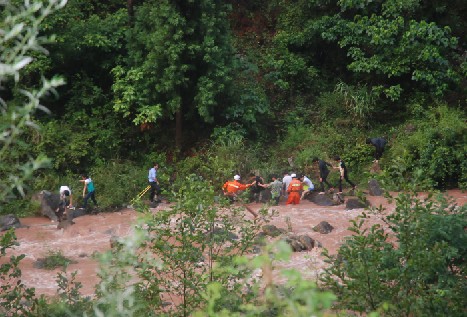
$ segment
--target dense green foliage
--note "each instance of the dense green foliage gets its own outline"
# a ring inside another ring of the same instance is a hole
[[[51,169],[35,174],[35,182],[17,183],[20,191],[52,190],[65,182],[80,190],[76,180],[82,172],[91,174],[104,200],[104,207],[120,206],[144,187],[145,173],[151,161],[158,160],[165,168],[167,180],[175,174],[191,174],[206,160],[217,160],[201,175],[218,183],[235,172],[248,173],[255,170],[267,175],[288,168],[288,158],[294,158],[294,169],[315,176],[309,160],[315,155],[329,160],[337,154],[347,161],[354,179],[365,183],[373,149],[364,144],[365,137],[384,136],[390,141],[382,163],[384,174],[397,188],[397,174],[425,170],[425,187],[465,187],[466,167],[462,158],[465,151],[465,55],[461,54],[465,45],[463,34],[465,6],[458,2],[456,11],[445,0],[430,4],[420,0],[403,3],[396,1],[272,1],[266,4],[258,1],[193,2],[189,1],[131,1],[127,3],[71,0],[57,13],[39,19],[42,34],[54,40],[47,43],[48,56],[32,50],[28,66],[23,68],[21,76],[1,75],[7,94],[3,98],[9,113],[25,101],[20,89],[35,87],[41,76],[61,75],[67,84],[58,88],[56,96],[37,91],[49,113],[34,113],[29,122],[41,127],[41,131],[22,129],[23,134],[11,152],[5,146],[2,152],[2,175],[8,175],[11,162],[26,159],[30,156],[51,159]],[[115,182],[106,182],[105,172],[115,173],[115,166],[121,167]],[[2,12],[5,33],[17,20],[6,20],[9,10]],[[5,50],[15,43],[12,37],[2,45],[2,57],[10,57]],[[418,131],[408,135],[404,130],[409,125],[415,125]],[[4,194],[14,198],[17,194],[8,187]],[[1,121],[5,128],[9,122],[5,114]],[[10,211],[19,206],[15,203],[4,208]],[[21,1],[10,1],[17,6],[22,6]],[[46,44],[41,37],[37,44]],[[218,158],[215,152],[225,152]]]
[[[285,272],[290,285],[276,285],[265,275],[266,286],[244,279],[255,267],[270,272],[274,259],[281,260],[290,250],[279,243],[277,255],[269,249],[252,261],[238,255],[249,254],[259,223],[236,217],[238,211],[218,203],[221,184],[235,173],[268,175],[290,169],[316,177],[311,158],[316,156],[329,161],[337,154],[345,160],[353,179],[365,184],[374,149],[365,144],[366,137],[383,136],[390,141],[381,161],[379,178],[388,189],[467,187],[466,81],[467,67],[465,51],[466,8],[464,1],[330,0],[268,1],[130,1],[66,0],[30,1],[0,1],[0,177],[0,212],[21,215],[38,207],[28,202],[31,195],[41,189],[57,190],[64,183],[72,187],[77,204],[81,204],[79,174],[88,173],[95,181],[97,198],[104,210],[124,207],[146,184],[147,170],[154,161],[160,164],[159,176],[166,198],[176,201],[172,209],[156,215],[144,213],[134,235],[100,258],[103,264],[94,300],[81,297],[74,274],[59,273],[57,300],[39,298],[22,283],[18,265],[25,255],[6,258],[6,251],[16,244],[13,232],[2,234],[0,241],[0,313],[10,316],[152,316],[163,314],[173,316],[321,316],[330,306],[334,296],[324,293],[292,271]],[[466,208],[402,193],[398,198],[395,214],[381,218],[385,225],[365,229],[363,220],[353,222],[354,236],[343,245],[324,277],[325,285],[337,295],[336,308],[367,313],[375,311],[392,316],[462,316],[465,312]],[[180,304],[168,309],[163,302],[167,293],[178,298]],[[230,240],[229,231],[240,235],[240,240]],[[53,261],[63,263],[59,253]]]
[[[37,4],[26,7],[20,11],[16,11],[14,7],[7,4],[0,4],[2,8],[0,24],[0,89],[1,93],[0,98],[0,128],[2,132],[0,136],[0,176],[2,180],[0,187],[0,204],[25,194],[24,182],[32,176],[33,172],[47,165],[48,161],[44,155],[33,156],[29,155],[32,149],[25,139],[27,132],[37,133],[38,127],[33,118],[36,111],[46,111],[47,109],[39,103],[39,99],[45,96],[64,82],[57,78],[49,81],[44,79],[38,87],[29,90],[21,89],[20,81],[25,81],[20,75],[33,60],[33,55],[45,50],[42,45],[49,41],[48,37],[39,36],[40,25],[47,16],[65,4],[58,1],[52,1],[47,5]]]
[[[360,312],[368,312],[384,309],[387,316],[465,316],[465,309],[467,286],[465,282],[467,245],[467,234],[465,230],[467,223],[467,206],[457,206],[444,197],[420,199],[416,194],[402,194],[395,198],[397,206],[394,212],[389,215],[384,216],[381,210],[375,212],[382,217],[383,224],[374,225],[370,228],[364,224],[367,214],[354,221],[349,229],[355,233],[340,248],[336,256],[328,256],[330,265],[322,281],[339,297],[338,308],[348,309]]]

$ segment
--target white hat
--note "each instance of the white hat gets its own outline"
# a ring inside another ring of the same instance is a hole
[[[293,178],[298,176],[294,173],[292,174],[291,175],[292,179]]]
[[[234,178],[234,180],[240,180],[240,176],[239,175],[235,175]]]

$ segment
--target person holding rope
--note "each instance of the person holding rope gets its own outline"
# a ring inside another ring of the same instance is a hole
[[[230,181],[225,182],[222,188],[224,195],[229,199],[230,203],[235,203],[233,202],[237,201],[239,192],[243,191],[249,188],[255,184],[255,181],[249,184],[244,184],[240,183],[240,179],[242,178],[238,174],[234,176],[234,180],[233,181],[229,180]],[[243,207],[249,212],[256,218],[258,217],[258,214],[252,209],[245,204],[242,203]]]
[[[159,167],[157,163],[153,162],[153,166],[149,171],[148,176],[148,180],[150,188],[150,202],[153,203],[154,201],[155,196],[160,194],[161,193],[161,189],[157,177],[157,171]],[[155,201],[159,203],[162,201],[159,199]]]
[[[236,201],[237,199],[238,192],[243,191],[255,184],[255,181],[249,184],[244,184],[240,183],[240,177],[239,175],[235,175],[233,181],[227,181],[222,187],[224,195],[232,202]]]

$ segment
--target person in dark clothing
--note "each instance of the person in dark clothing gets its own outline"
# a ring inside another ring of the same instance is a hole
[[[367,138],[366,140],[366,144],[371,145],[375,147],[374,158],[375,160],[373,161],[377,162],[381,157],[384,151],[385,146],[387,142],[384,138],[379,137],[377,138]]]
[[[324,194],[325,192],[324,187],[324,183],[327,185],[329,190],[332,191],[334,190],[333,186],[327,181],[327,178],[330,172],[328,168],[328,166],[332,168],[333,166],[329,163],[316,157],[311,161],[314,163],[318,163],[319,172],[320,190],[319,194]]]
[[[356,188],[356,185],[349,180],[348,176],[348,172],[344,162],[343,162],[339,156],[335,156],[334,160],[338,162],[338,166],[335,168],[338,168],[340,172],[339,185],[339,192],[341,195],[342,191],[342,182],[344,179],[352,186],[352,190]]]
[[[250,179],[254,182],[252,187],[250,187],[250,190],[252,194],[252,201],[253,199],[256,203],[260,203],[261,193],[264,189],[264,181],[262,177],[253,175],[252,179]]]

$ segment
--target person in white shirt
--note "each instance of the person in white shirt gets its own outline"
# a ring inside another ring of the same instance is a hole
[[[283,195],[286,199],[288,198],[288,194],[287,190],[289,185],[292,180],[292,176],[288,174],[290,173],[288,172],[284,172],[284,176],[282,181],[283,185]]]
[[[149,168],[148,179],[149,185],[151,186],[150,193],[150,202],[154,202],[155,197],[160,195],[161,191],[161,190],[158,179],[157,178],[157,173],[159,166],[158,164],[154,162],[153,166],[150,170]],[[156,202],[161,202],[161,201],[158,196]]]
[[[73,207],[72,192],[69,186],[63,185],[62,185],[59,190],[61,203],[62,202],[64,202],[65,207],[67,207],[70,209],[74,208]]]
[[[301,196],[301,200],[303,200],[303,198],[314,190],[314,185],[310,179],[307,176],[303,175],[300,179],[301,181],[304,185],[304,189]]]

